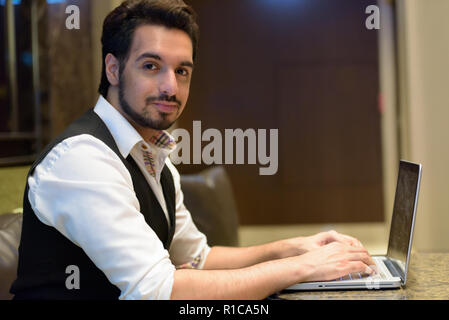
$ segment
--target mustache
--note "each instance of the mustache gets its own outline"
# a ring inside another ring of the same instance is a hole
[[[156,101],[175,102],[178,106],[178,108],[181,104],[181,103],[176,97],[176,95],[171,96],[165,95],[167,94],[163,94],[159,96],[151,96],[146,98],[146,103],[147,105],[155,101]]]

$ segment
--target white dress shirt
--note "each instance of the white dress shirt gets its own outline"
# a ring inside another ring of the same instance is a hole
[[[156,234],[146,222],[140,211],[140,206],[134,191],[131,175],[117,155],[102,141],[88,134],[71,137],[56,145],[36,168],[33,175],[29,177],[29,201],[36,215],[41,222],[56,229],[78,246],[82,248],[96,266],[104,272],[109,281],[121,290],[120,299],[169,299],[171,294],[175,269],[181,266],[194,266],[201,269],[210,250],[205,235],[199,232],[183,202],[183,194],[180,187],[180,175],[168,157],[170,150],[146,143],[140,135],[132,126],[107,100],[100,96],[94,110],[105,123],[115,140],[121,155],[125,158],[130,154],[141,169],[152,190],[159,201],[168,220],[168,215],[160,181],[160,175],[164,164],[168,166],[173,176],[176,195],[176,228],[169,252],[165,250],[162,243]],[[141,150],[143,144],[150,149],[154,156],[156,167],[156,177],[151,176],[146,169]],[[80,272],[81,286],[83,269]]]

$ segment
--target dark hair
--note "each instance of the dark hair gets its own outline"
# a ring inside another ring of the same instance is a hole
[[[161,25],[166,27],[179,29],[186,32],[192,41],[193,49],[193,60],[195,61],[198,48],[199,32],[199,28],[196,22],[196,15],[192,8],[184,3],[182,0],[127,0],[111,12],[105,19],[103,25],[103,31],[101,40],[102,44],[102,73],[98,92],[106,98],[110,84],[106,76],[105,63],[105,58],[108,53],[112,54],[119,60],[121,70],[128,59],[134,33],[137,27],[144,25]]]

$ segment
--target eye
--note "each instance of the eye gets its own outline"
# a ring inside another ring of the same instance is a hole
[[[179,70],[178,68],[176,72],[180,75],[184,76],[188,76],[189,74],[188,70],[181,68]]]
[[[153,63],[145,63],[143,66],[143,68],[149,70],[153,70],[157,69],[157,66]]]

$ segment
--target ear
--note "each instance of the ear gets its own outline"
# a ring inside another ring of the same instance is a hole
[[[105,72],[108,80],[111,86],[118,86],[119,82],[119,72],[120,64],[118,60],[113,54],[109,53],[108,53],[105,58]]]

